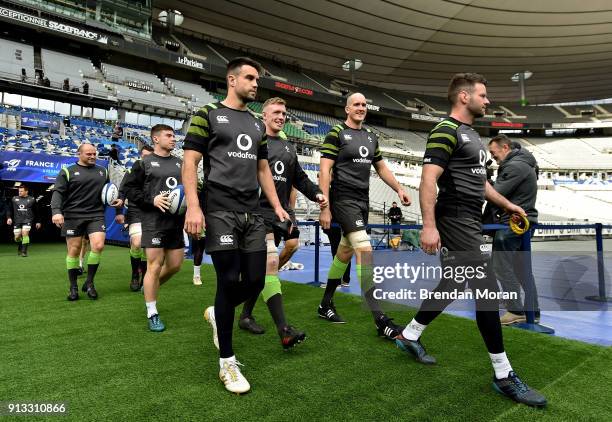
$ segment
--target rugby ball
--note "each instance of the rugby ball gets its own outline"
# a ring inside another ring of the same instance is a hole
[[[174,215],[181,215],[185,213],[186,209],[186,200],[183,185],[179,185],[171,191],[168,196],[168,199],[170,203],[169,207],[168,212]]]
[[[118,199],[119,191],[116,185],[108,181],[103,187],[101,195],[101,199],[104,205],[110,206],[112,202]]]

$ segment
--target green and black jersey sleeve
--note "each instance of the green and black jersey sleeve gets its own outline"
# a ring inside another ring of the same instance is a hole
[[[446,168],[454,151],[457,146],[457,132],[458,124],[455,123],[449,120],[442,120],[430,133],[427,142],[423,162],[423,164],[435,164],[443,168]]]
[[[208,104],[197,111],[192,117],[184,142],[183,149],[186,150],[194,150],[204,154],[209,140],[210,140],[210,133],[211,127],[209,119],[209,110],[215,106],[212,104]]]
[[[340,132],[344,129],[343,125],[340,124],[333,126],[326,136],[320,150],[322,157],[330,159],[335,161],[338,156],[340,148]]]

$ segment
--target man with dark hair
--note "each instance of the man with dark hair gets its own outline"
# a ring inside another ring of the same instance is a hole
[[[146,144],[143,144],[139,151],[142,159],[143,156],[150,155],[145,152],[152,153],[154,152],[154,148],[150,145]]]
[[[342,236],[338,249],[328,273],[327,286],[317,311],[319,317],[334,323],[345,323],[344,319],[337,313],[333,300],[333,296],[352,256],[356,254],[356,269],[365,299],[372,313],[379,336],[393,339],[401,332],[401,328],[393,323],[391,318],[386,316],[373,296],[372,249],[369,236],[365,230],[368,224],[370,171],[373,166],[380,178],[396,192],[403,205],[410,205],[410,198],[383,160],[378,141],[378,136],[363,127],[367,112],[367,104],[365,96],[360,93],[354,93],[347,97],[345,110],[347,117],[344,123],[334,126],[327,135],[321,148],[320,173],[320,187],[325,195],[331,194],[330,199],[331,207],[322,209],[320,215],[322,229],[328,229],[331,224],[332,215],[342,228]],[[333,180],[330,188],[330,177],[333,170]]]
[[[154,152],[135,162],[124,187],[129,205],[135,204],[140,211],[142,233],[141,246],[146,249],[147,269],[143,281],[143,289],[149,329],[154,332],[165,331],[165,325],[161,320],[156,306],[159,287],[180,270],[183,259],[184,242],[182,229],[184,222],[183,216],[169,214],[168,210],[170,205],[168,198],[169,193],[181,183],[181,160],[171,154],[176,144],[174,129],[168,125],[158,124],[151,129],[151,137],[154,147]]]
[[[142,226],[141,212],[136,203],[126,203],[126,183],[132,175],[131,169],[128,169],[124,176],[119,189],[119,199],[123,200],[128,212],[124,214],[124,208],[117,208],[116,212],[115,223],[122,225],[127,225],[130,241],[130,258],[132,273],[130,284],[130,289],[135,292],[139,291],[142,287],[147,267],[147,259],[144,250],[141,246]],[[153,148],[145,144],[140,150],[140,160],[153,153]]]
[[[106,169],[96,164],[96,149],[92,144],[82,143],[77,150],[79,158],[78,162],[61,170],[58,174],[54,186],[51,202],[52,222],[62,229],[62,235],[66,237],[67,251],[66,263],[70,285],[68,300],[73,301],[79,298],[78,294],[77,279],[79,271],[79,256],[82,245],[82,238],[85,234],[89,237],[91,250],[87,260],[87,278],[82,288],[91,299],[98,299],[98,294],[94,285],[94,278],[98,268],[101,254],[104,248],[105,236],[104,207],[101,197],[102,190],[108,179],[108,173]],[[122,202],[118,198],[110,206],[120,206]]]
[[[261,194],[259,203],[266,228],[267,264],[264,288],[262,294],[274,321],[284,349],[288,349],[303,341],[306,337],[305,333],[288,324],[285,317],[282,299],[281,285],[278,275],[279,268],[286,263],[299,247],[299,231],[290,197],[294,189],[300,190],[309,200],[318,202],[322,208],[327,206],[327,201],[316,184],[312,183],[299,164],[295,147],[287,141],[286,136],[282,131],[287,115],[285,100],[278,97],[267,99],[263,106],[263,116],[268,142],[268,160],[273,176],[276,192],[283,207],[290,216],[291,221],[283,229],[265,195]],[[257,324],[252,314],[258,296],[254,296],[245,302],[238,326],[255,334],[262,334],[265,330]],[[285,241],[284,253],[281,258],[278,253],[278,246],[281,240]]]
[[[7,225],[13,225],[14,240],[18,243],[18,255],[25,257],[29,256],[27,250],[30,243],[29,233],[34,222],[36,229],[40,229],[41,225],[39,222],[36,222],[36,201],[33,197],[29,195],[29,188],[25,185],[21,184],[18,188],[18,195],[11,198],[11,205],[7,210]]]
[[[440,250],[443,269],[461,266],[474,270],[485,267],[484,278],[473,277],[468,282],[476,298],[476,322],[488,350],[495,374],[493,381],[494,389],[518,402],[533,406],[543,406],[547,403],[543,395],[527,386],[513,370],[505,353],[497,300],[478,297],[478,291],[490,290],[496,292],[496,283],[482,254],[484,244],[482,236],[481,210],[485,198],[509,214],[525,214],[523,209],[512,203],[498,193],[487,183],[485,165],[487,154],[479,135],[471,126],[475,118],[484,116],[488,103],[486,81],[480,74],[458,74],[453,77],[449,86],[448,98],[451,104],[451,115],[435,126],[429,135],[424,156],[420,188],[420,202],[423,224],[421,243],[423,251],[431,255]],[[427,327],[453,300],[430,298],[423,301],[417,314],[396,339],[396,343],[399,348],[410,353],[421,363],[434,364],[437,360],[428,354],[420,341],[421,334]],[[467,283],[460,279],[443,278],[433,292],[443,298],[452,297],[450,293],[463,292]],[[440,191],[437,195],[436,183]]]
[[[248,66],[253,68],[257,73],[259,75],[264,71],[260,63],[248,57],[236,57],[228,62],[226,68],[227,76],[231,75],[235,76],[239,76],[243,66]],[[255,100],[253,98],[251,101]]]
[[[266,131],[264,124],[248,112],[247,103],[255,100],[261,66],[249,58],[237,58],[228,63],[226,77],[228,89],[227,97],[221,102],[206,105],[193,115],[184,143],[183,178],[187,203],[185,231],[192,236],[201,237],[206,214],[206,252],[211,256],[217,277],[217,287],[214,306],[205,309],[205,317],[213,329],[213,341],[219,349],[220,378],[229,392],[244,393],[250,389],[250,385],[241,372],[232,347],[232,336],[235,307],[252,297],[259,294],[263,288],[266,269],[266,232],[263,218],[259,211],[259,190],[260,186],[279,220],[283,221],[289,218],[278,199],[268,162]],[[197,165],[204,158],[204,210],[201,209],[197,189]]]
[[[476,86],[482,86],[486,87],[487,81],[482,75],[475,73],[459,73],[454,75],[449,84],[447,98],[451,106],[457,102],[460,93],[465,92],[473,93]],[[471,107],[478,117],[484,116],[484,112],[486,109],[486,103],[484,110],[478,108],[480,104],[472,104]]]
[[[516,293],[516,299],[506,300],[507,312],[499,318],[503,326],[526,321],[524,310],[533,310],[536,314],[536,320],[539,320],[539,308],[533,275],[530,267],[525,273],[523,254],[528,252],[522,252],[522,236],[514,233],[510,228],[495,231],[494,237],[492,261],[494,272],[504,291]],[[535,157],[518,143],[514,143],[506,135],[500,134],[489,141],[489,151],[492,157],[498,163],[497,177],[493,187],[496,191],[524,209],[531,226],[537,223],[538,212],[535,207],[537,196],[537,163]],[[494,206],[491,210],[494,223],[509,224],[509,217]],[[530,288],[534,302],[523,306],[521,298],[521,286],[525,291]]]

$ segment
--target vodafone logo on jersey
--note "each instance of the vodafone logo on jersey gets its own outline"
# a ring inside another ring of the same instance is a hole
[[[237,142],[238,148],[242,150],[243,151],[249,151],[252,146],[252,141],[251,137],[247,134],[240,134],[237,138]]]
[[[273,167],[274,173],[273,178],[275,181],[286,182],[288,178],[281,176],[284,174],[285,168],[284,163],[281,161],[276,161]]]
[[[484,150],[480,150],[479,153],[479,163],[481,166],[485,166],[486,162],[487,156],[486,152]]]
[[[363,145],[359,147],[359,154],[362,158],[355,158],[354,157],[353,162],[358,163],[362,163],[369,164],[373,163],[371,159],[366,158],[369,154],[369,150],[365,145],[364,147]]]
[[[236,145],[240,151],[228,151],[227,154],[229,158],[235,158],[253,160],[257,160],[257,155],[249,152],[253,145],[253,141],[251,137],[247,134],[239,134],[236,139]]]
[[[178,183],[177,179],[174,177],[168,177],[165,182],[167,187],[172,190],[173,189],[177,187]]]
[[[274,165],[274,169],[275,173],[279,175],[284,173],[284,168],[285,170],[284,163],[281,161],[277,161]]]
[[[485,167],[487,155],[485,151],[480,149],[479,154],[479,165],[482,167],[475,167],[470,169],[473,174],[486,175],[486,169]]]

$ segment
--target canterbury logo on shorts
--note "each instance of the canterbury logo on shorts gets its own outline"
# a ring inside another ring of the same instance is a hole
[[[359,219],[361,220],[356,220],[355,223],[356,226],[360,227],[364,226],[363,221],[364,220]]]
[[[219,239],[221,245],[233,245],[233,235],[221,235]]]

